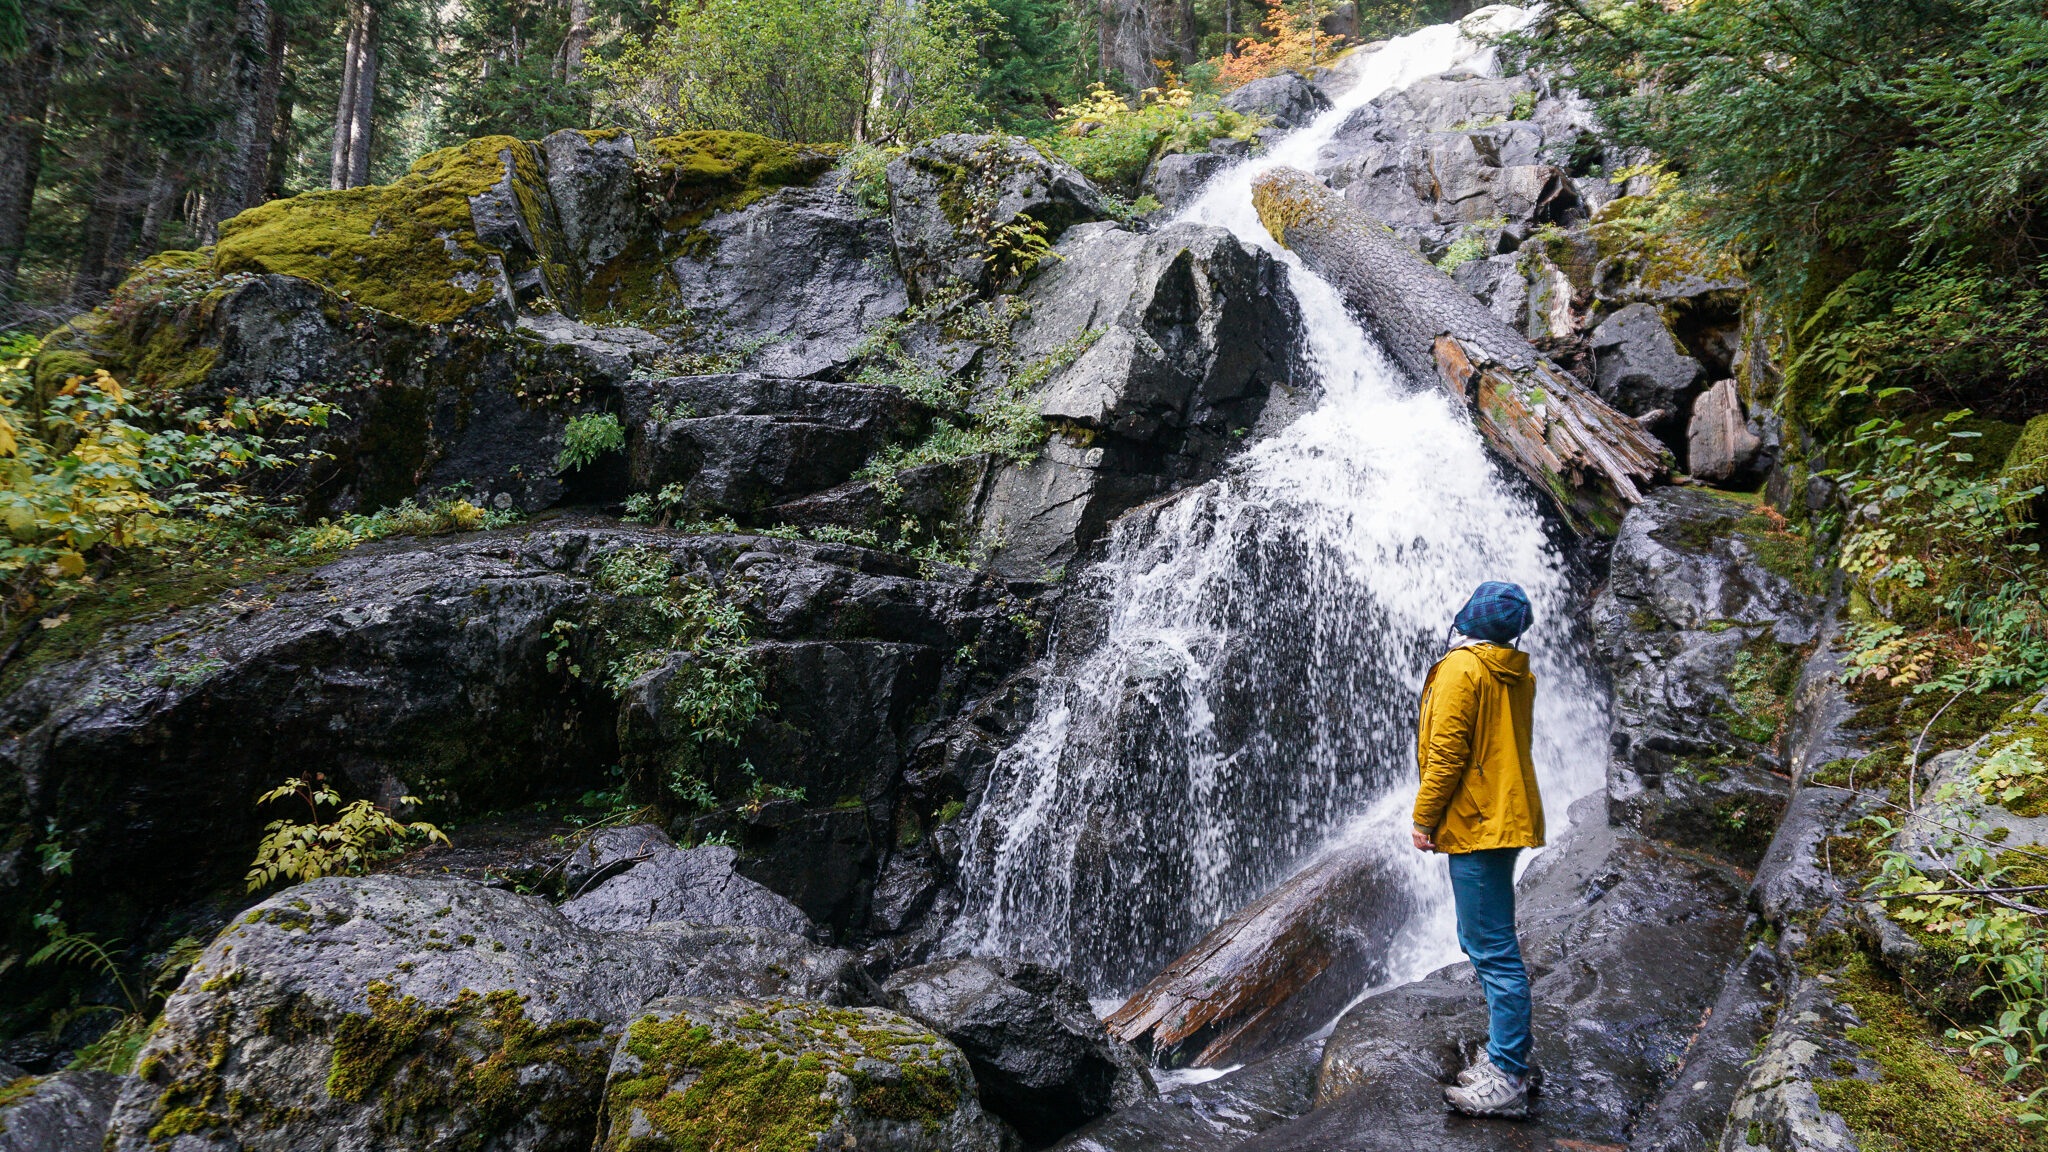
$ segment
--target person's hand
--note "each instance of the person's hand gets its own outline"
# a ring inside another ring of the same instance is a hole
[[[1435,850],[1431,833],[1419,828],[1412,828],[1411,832],[1414,846],[1417,850],[1426,852]]]

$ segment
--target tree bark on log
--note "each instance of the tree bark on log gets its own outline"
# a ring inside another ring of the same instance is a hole
[[[1225,921],[1138,991],[1105,1022],[1111,1033],[1149,1053],[1160,1066],[1202,1066],[1253,1059],[1315,1032],[1362,990],[1382,976],[1384,951],[1410,911],[1406,897],[1388,877],[1382,863],[1362,849],[1349,846],[1318,859]]]
[[[1472,410],[1485,441],[1551,500],[1565,521],[1579,534],[1612,536],[1628,508],[1671,469],[1670,453],[1643,428],[1550,361],[1447,276],[1401,242],[1387,228],[1299,170],[1278,167],[1255,181],[1254,202],[1269,233],[1338,289],[1352,313],[1371,329],[1398,363],[1418,380],[1433,380]]]

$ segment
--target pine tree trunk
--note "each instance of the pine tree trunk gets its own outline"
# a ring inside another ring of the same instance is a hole
[[[1670,453],[1635,421],[1611,407],[1544,356],[1448,277],[1398,240],[1391,231],[1301,171],[1279,167],[1256,180],[1253,199],[1267,230],[1340,291],[1348,307],[1416,381],[1434,381],[1470,409],[1485,440],[1552,502],[1568,524],[1582,534],[1612,535],[1628,508],[1671,469]]]
[[[363,17],[366,7],[360,0],[349,6],[349,32],[344,50],[342,75],[336,108],[331,155],[330,188],[339,190],[348,187],[351,127],[353,122],[364,28]]]
[[[219,222],[247,208],[258,194],[253,174],[263,173],[270,132],[268,117],[274,113],[276,73],[275,53],[277,21],[268,0],[240,0],[227,48],[228,59],[218,101],[226,114],[207,171],[203,208],[195,222],[202,244],[215,241]]]
[[[148,194],[149,178],[136,178],[133,133],[123,130],[104,143],[104,157],[80,233],[79,260],[70,295],[71,305],[82,308],[94,307],[118,281]],[[123,110],[115,114],[125,130],[131,111]],[[152,174],[157,161],[150,161]]]
[[[360,187],[369,183],[369,169],[373,139],[376,83],[379,66],[379,22],[377,10],[365,3],[365,27],[355,95],[355,105],[350,126],[348,187]]]
[[[271,143],[267,153],[267,164],[262,187],[264,200],[283,198],[285,194],[285,181],[291,155],[291,143],[295,108],[294,101],[280,88],[276,113],[272,123]]]
[[[275,166],[272,157],[280,148],[278,122],[281,108],[280,97],[287,44],[285,20],[265,4],[268,13],[264,65],[259,78],[256,103],[256,130],[243,171],[241,210],[271,199],[271,174]]]
[[[21,262],[25,250],[31,209],[41,171],[44,125],[56,58],[53,44],[37,35],[24,52],[10,60],[0,60],[0,319],[12,313]]]
[[[570,26],[565,40],[564,63],[564,79],[570,81],[576,80],[581,71],[584,53],[590,36],[589,27],[590,11],[589,0],[570,0],[569,9]]]

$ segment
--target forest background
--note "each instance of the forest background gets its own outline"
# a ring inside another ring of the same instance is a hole
[[[647,132],[732,128],[815,144],[914,140],[947,130],[994,128],[1036,136],[1097,84],[1128,99],[1165,82],[1204,95],[1290,64],[1307,65],[1337,46],[1464,14],[1470,0],[1256,0],[105,0],[0,0],[0,329],[40,330],[99,301],[149,254],[211,243],[220,222],[257,203],[306,191],[392,182],[426,151],[500,132],[533,140],[559,129],[616,126]]]

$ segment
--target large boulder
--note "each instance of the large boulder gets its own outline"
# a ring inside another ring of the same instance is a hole
[[[1175,153],[1158,158],[1147,172],[1142,190],[1150,193],[1160,202],[1162,211],[1170,214],[1192,202],[1210,178],[1230,165],[1232,159],[1214,152]]]
[[[1105,223],[1075,228],[1057,249],[1062,259],[1040,274],[1025,295],[1031,311],[1016,333],[1020,359],[1063,363],[1034,393],[1042,416],[1086,432],[1087,444],[1057,436],[1035,463],[998,472],[980,522],[995,568],[1007,574],[1033,577],[1066,564],[1116,516],[1138,503],[1213,472],[1257,419],[1271,390],[1293,378],[1301,323],[1278,262],[1214,226],[1180,222],[1141,236]],[[1078,356],[1061,356],[1079,340],[1088,342]]]
[[[1745,504],[1698,489],[1666,488],[1654,491],[1626,517],[1611,553],[1609,581],[1593,603],[1593,634],[1614,681],[1608,794],[1616,823],[1750,865],[1761,856],[1783,811],[1792,783],[1775,738],[1784,725],[1803,650],[1817,638],[1821,607],[1809,591],[1803,542]]]
[[[1294,72],[1281,73],[1249,82],[1227,93],[1221,100],[1222,106],[1244,115],[1263,117],[1277,127],[1290,130],[1301,127],[1332,106],[1330,98],[1316,85]]]
[[[743,209],[714,215],[669,266],[699,347],[713,348],[757,371],[782,376],[814,376],[841,373],[855,358],[856,347],[871,328],[902,313],[909,303],[906,285],[892,258],[890,223],[867,214],[852,196],[835,187],[782,189]]]
[[[377,878],[313,880],[258,904],[215,939],[174,994],[138,1058],[139,1083],[122,1095],[109,1131],[110,1150],[140,1152],[181,1136],[189,1148],[373,1147],[393,1151],[462,1145],[506,1149],[588,1149],[595,1135],[608,1054],[642,1004],[657,996],[754,997],[845,1003],[869,994],[850,956],[769,929],[665,927],[638,933],[595,932],[576,926],[543,900],[465,882]]]
[[[1044,1144],[1108,1112],[1152,1098],[1157,1093],[1137,1052],[1109,1036],[1093,1013],[1085,992],[1053,970],[1030,962],[966,957],[896,972],[883,986],[890,1006],[927,1024],[960,1048],[974,1068],[982,1103],[1035,1144]]]
[[[65,1071],[46,1076],[28,1076],[12,1066],[0,1062],[0,1152],[100,1152],[115,1102],[134,1078],[101,1071]]]
[[[1025,270],[1009,267],[1000,254],[992,261],[998,229],[1014,225],[1038,228],[1047,241],[1056,242],[1070,225],[1111,216],[1102,195],[1072,165],[1047,157],[1019,137],[947,134],[924,143],[892,161],[887,169],[891,223],[897,260],[916,300],[925,301],[952,290],[987,291],[1008,273]]]
[[[660,923],[681,921],[699,925],[763,927],[805,936],[815,931],[801,911],[788,900],[734,871],[735,848],[713,845],[680,850],[664,836],[658,841],[649,839],[638,855],[645,856],[621,872],[586,889],[559,907],[564,917],[581,927],[604,931],[643,930]]]
[[[821,381],[742,374],[636,379],[623,385],[630,484],[639,491],[673,490],[672,508],[698,515],[734,514],[747,517],[777,503],[826,490],[845,481],[887,442],[911,432],[918,411],[895,386]]]
[[[1717,383],[1696,397],[1688,429],[1688,472],[1697,479],[1724,484],[1741,478],[1752,471],[1763,443],[1744,411],[1734,380],[1728,378]]]
[[[958,1049],[916,1022],[880,1008],[841,1008],[776,999],[718,1000],[675,997],[655,1000],[635,1014],[612,1059],[606,1083],[605,1126],[597,1146],[608,1152],[653,1149],[847,1148],[889,1152],[1011,1152],[1015,1137],[979,1107],[972,1070]]]
[[[1121,1109],[1076,1131],[1054,1146],[1058,1152],[1205,1152],[1233,1149],[1250,1137],[1300,1116],[1312,1107],[1322,1042],[1310,1040],[1216,1077],[1164,1092],[1161,1098]]]
[[[1681,429],[1691,410],[1690,395],[1703,370],[1699,361],[1682,352],[1657,306],[1645,303],[1628,304],[1601,322],[1589,338],[1597,359],[1597,384],[1602,398],[1629,415],[1654,419],[1659,426],[1674,424]]]
[[[642,220],[635,175],[639,158],[635,141],[624,133],[566,129],[549,135],[540,142],[546,168],[545,179],[565,248],[577,267],[594,271],[623,255],[638,236]]]

